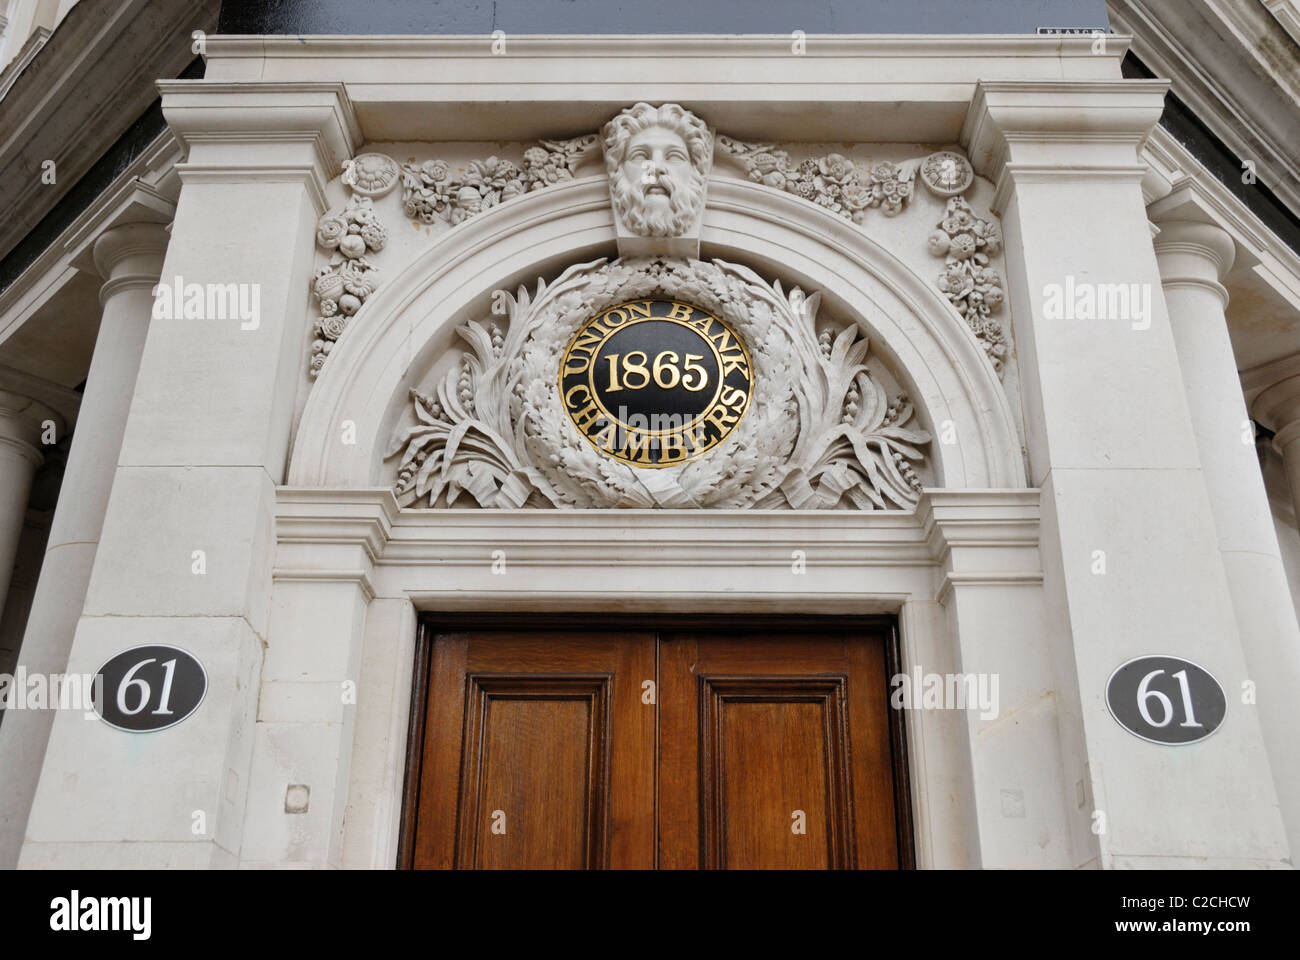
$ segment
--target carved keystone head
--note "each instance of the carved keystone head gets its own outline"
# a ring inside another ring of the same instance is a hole
[[[702,120],[679,105],[638,103],[617,115],[603,129],[604,152],[621,255],[665,254],[697,256],[700,222],[702,218],[707,177],[712,165],[713,136]]]

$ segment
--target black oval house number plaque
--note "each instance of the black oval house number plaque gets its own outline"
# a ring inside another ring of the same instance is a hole
[[[1192,662],[1173,656],[1146,656],[1125,662],[1112,673],[1106,688],[1107,706],[1115,720],[1128,731],[1145,740],[1166,745],[1190,744],[1206,738],[1220,726],[1226,714],[1226,695],[1217,680],[1207,671]]]
[[[203,701],[207,685],[206,672],[198,660],[184,650],[164,645],[149,645],[126,650],[109,659],[98,671],[99,682],[94,689],[93,699],[95,711],[111,726],[129,732],[150,732],[164,729],[179,723],[191,715]]]
[[[574,427],[598,451],[637,468],[667,468],[697,459],[722,443],[744,418],[753,392],[753,375],[747,346],[724,320],[698,307],[678,301],[647,299],[611,306],[585,321],[571,340],[560,364],[559,387],[562,405]]]

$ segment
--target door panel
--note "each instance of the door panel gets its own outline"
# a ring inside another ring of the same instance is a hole
[[[660,638],[660,866],[670,868],[788,868],[821,867],[897,868],[899,864],[886,666],[888,635],[882,630],[873,635],[668,635]],[[803,833],[796,833],[795,811],[802,811]]]
[[[601,634],[597,640],[575,633],[486,631],[439,635],[432,644],[422,758],[413,808],[414,847],[412,865],[418,868],[552,868],[652,867],[654,858],[654,707],[641,703],[641,684],[655,675],[653,634]]]
[[[608,861],[605,837],[608,785],[605,778],[610,742],[608,677],[489,677],[471,675],[464,748],[460,773],[462,823],[458,863],[476,868],[600,868]]]
[[[762,632],[677,634],[500,630],[422,634],[429,651],[424,709],[414,718],[406,841],[411,866],[446,868],[793,868],[898,867],[903,840],[896,822],[895,762],[886,676],[892,634],[886,623],[817,632],[781,633],[776,622]]]
[[[851,831],[846,831],[848,783],[843,678],[701,678],[701,771],[704,865],[709,868],[761,869],[766,868],[821,869],[852,866]]]

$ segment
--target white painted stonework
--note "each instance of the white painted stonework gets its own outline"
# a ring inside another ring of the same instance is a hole
[[[1240,433],[1252,417],[1272,428],[1300,504],[1300,369],[1266,357],[1243,389],[1228,328],[1229,285],[1257,284],[1300,310],[1300,264],[1155,129],[1167,83],[1120,78],[1124,36],[1096,56],[1087,37],[810,37],[807,57],[780,56],[781,38],[519,38],[497,59],[476,38],[209,38],[206,80],[159,83],[176,151],[157,203],[132,195],[77,224],[103,279],[104,318],[122,337],[97,352],[79,418],[101,417],[116,447],[81,476],[87,541],[66,554],[84,586],[46,601],[48,663],[87,673],[129,646],[174,642],[203,661],[211,685],[200,712],[145,741],[71,714],[0,729],[0,765],[18,784],[0,819],[0,851],[21,866],[394,867],[397,859],[417,616],[422,611],[895,614],[905,670],[998,674],[1001,712],[909,710],[906,721],[917,865],[934,868],[1288,867],[1300,836],[1300,759],[1289,743],[1300,717],[1299,547],[1294,511]],[[757,385],[746,419],[705,458],[665,470],[641,470],[602,456],[564,419],[555,367],[576,326],[601,308],[651,294],[688,300],[725,318],[750,344]],[[1229,694],[1223,728],[1194,746],[1158,747],[1122,730],[1105,708],[1105,682],[1120,663],[1145,654],[1174,654],[1205,666]],[[260,323],[153,318],[139,343],[146,276],[260,285]],[[1057,319],[1044,308],[1045,289],[1070,277],[1147,289],[1150,315]],[[127,410],[90,398],[136,368]],[[4,316],[20,317],[32,290],[0,296]],[[669,166],[638,180],[644,142]],[[298,785],[311,788],[305,813],[286,802]],[[205,551],[207,573],[191,573],[192,551]]]

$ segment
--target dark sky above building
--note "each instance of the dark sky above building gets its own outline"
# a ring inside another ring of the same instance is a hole
[[[489,34],[498,28],[508,34],[691,33],[789,33],[797,29],[809,33],[911,33],[926,34],[1032,33],[1039,27],[1104,28],[1108,23],[1104,0],[365,0],[228,0],[223,5],[219,32],[285,34]]]

